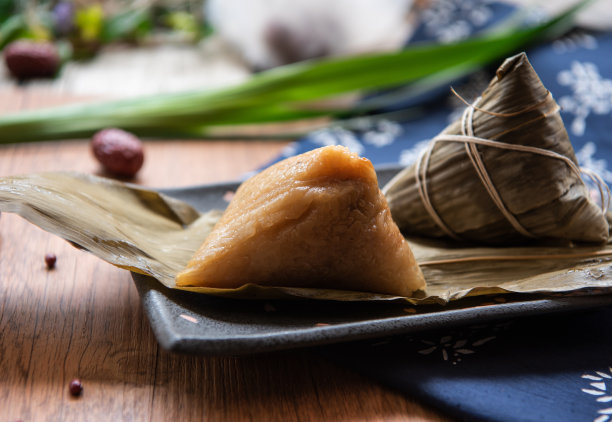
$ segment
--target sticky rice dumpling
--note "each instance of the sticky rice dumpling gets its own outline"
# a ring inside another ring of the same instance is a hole
[[[224,214],[183,271],[176,276],[177,286],[201,286],[219,288],[236,288],[248,283],[274,286],[320,288],[361,291],[407,296],[425,287],[424,278],[409,246],[391,217],[387,203],[378,186],[374,168],[369,161],[340,146],[329,146],[281,161],[243,183],[239,188]]]
[[[383,188],[395,221],[405,235],[427,237],[450,237],[458,240],[497,245],[525,244],[540,241],[605,243],[608,239],[609,230],[606,214],[606,199],[597,204],[591,199],[591,193],[583,181],[576,157],[559,112],[559,107],[523,53],[507,59],[499,68],[488,87],[476,101],[465,109],[464,114],[432,140],[426,152],[411,166],[404,169]],[[600,186],[602,197],[606,187]]]

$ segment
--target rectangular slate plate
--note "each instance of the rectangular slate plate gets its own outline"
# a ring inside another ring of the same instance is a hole
[[[612,304],[612,295],[584,296],[549,298],[520,295],[506,295],[496,298],[485,297],[464,299],[445,306],[423,306],[415,307],[400,303],[358,303],[315,301],[250,301],[215,297],[167,288],[152,278],[137,274],[132,274],[143,305],[157,339],[161,346],[170,351],[203,354],[245,354],[389,336],[470,324],[478,324],[540,314],[578,310]],[[163,190],[166,194],[189,203],[202,212],[227,207],[226,193],[235,191],[239,182],[204,186]],[[384,185],[399,169],[384,168],[377,171],[380,185]]]

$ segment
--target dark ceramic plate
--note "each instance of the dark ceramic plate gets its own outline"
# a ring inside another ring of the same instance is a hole
[[[134,274],[133,278],[140,294],[144,309],[161,346],[171,351],[204,354],[245,354],[404,334],[463,325],[478,324],[540,314],[585,309],[612,303],[612,295],[548,298],[507,295],[500,299],[503,303],[487,298],[471,298],[443,306],[412,307],[401,303],[362,302],[358,303],[315,301],[253,301],[222,298],[169,289],[150,277]],[[226,208],[227,202],[223,197],[237,188],[238,183],[223,184],[167,190],[163,192],[191,204],[201,211]],[[382,186],[396,173],[397,169],[378,169],[379,181]]]

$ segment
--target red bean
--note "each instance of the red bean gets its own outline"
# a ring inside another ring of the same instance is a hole
[[[48,269],[53,269],[55,266],[57,258],[55,254],[51,253],[49,253],[45,255],[45,262]]]
[[[69,390],[71,395],[74,396],[78,396],[82,393],[83,389],[82,382],[78,379],[74,379],[70,382],[69,386]]]

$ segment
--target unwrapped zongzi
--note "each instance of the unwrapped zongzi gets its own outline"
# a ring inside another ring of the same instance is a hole
[[[317,149],[282,161],[251,178],[241,185],[224,214],[186,267],[176,278],[177,286],[200,286],[220,288],[236,288],[248,283],[273,286],[323,288],[372,292],[402,296],[408,296],[425,287],[424,278],[410,248],[392,219],[386,201],[379,188],[374,168],[368,160],[359,157],[344,147],[331,146]]]

